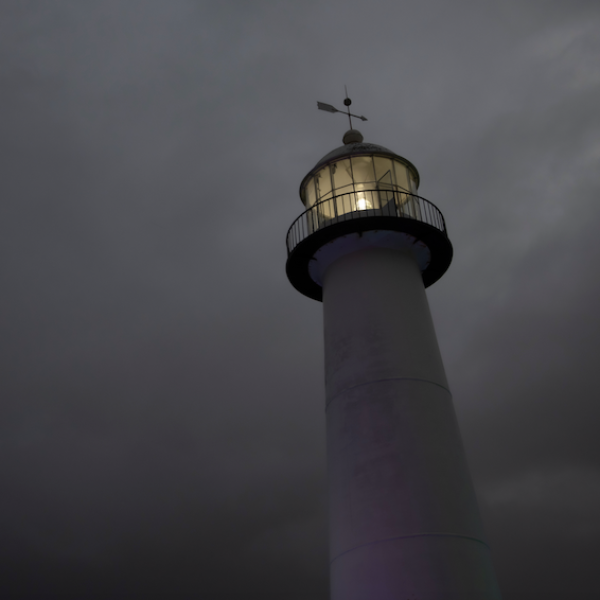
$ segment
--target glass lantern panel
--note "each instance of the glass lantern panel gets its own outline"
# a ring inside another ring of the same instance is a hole
[[[351,192],[353,183],[351,166],[349,158],[337,162],[330,165],[333,178],[334,190],[336,194]]]
[[[335,206],[336,216],[343,219],[343,216],[356,210],[356,193],[351,192],[351,188],[346,188],[345,193],[336,196],[335,201]]]
[[[393,180],[393,167],[391,159],[382,157],[374,157],[374,163],[376,179],[378,183],[378,187],[381,187],[382,184],[392,184]]]
[[[395,204],[396,202],[396,195],[395,191],[396,187],[394,184],[392,175],[393,167],[389,159],[383,159],[383,161],[387,161],[387,165],[385,162],[379,163],[376,159],[376,172],[378,176],[377,187],[380,206],[383,214],[391,216],[395,216],[396,212]],[[390,168],[383,170],[386,166]]]
[[[303,191],[303,197],[302,199],[306,207],[309,208],[314,205],[316,200],[315,191],[315,185],[314,178],[310,178],[307,182],[305,187]]]
[[[406,191],[410,192],[410,187],[408,171],[406,166],[402,163],[394,161],[394,167],[396,179],[396,185],[402,189]]]
[[[323,201],[319,203],[316,209],[318,215],[319,225],[323,226],[336,217],[335,210],[336,208],[334,199],[329,199]]]
[[[352,169],[354,181],[356,183],[374,183],[376,180],[373,165],[373,157],[369,156],[361,156],[357,157],[352,157]]]
[[[323,199],[332,193],[331,179],[329,166],[325,166],[325,167],[315,174],[315,179],[317,202]]]
[[[417,192],[417,186],[416,181],[412,173],[409,173],[410,183],[410,189],[411,193],[416,194]]]

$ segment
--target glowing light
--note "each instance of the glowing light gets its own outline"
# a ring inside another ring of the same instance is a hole
[[[360,194],[357,198],[356,204],[357,208],[357,210],[365,210],[372,209],[373,205],[371,201],[366,198],[364,194]]]

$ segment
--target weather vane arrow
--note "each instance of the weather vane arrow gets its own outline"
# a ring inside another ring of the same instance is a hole
[[[346,97],[343,104],[347,107],[347,115],[349,119],[350,125],[351,130],[352,129],[352,125],[351,116],[362,120],[363,121],[367,121],[367,117],[357,115],[350,113],[349,107],[352,102],[348,96],[346,91]],[[329,104],[324,103],[317,101],[318,109],[333,113],[339,112],[344,113],[344,111],[340,110]]]

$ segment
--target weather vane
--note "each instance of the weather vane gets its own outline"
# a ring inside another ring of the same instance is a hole
[[[345,87],[346,97],[344,100],[344,104],[347,108],[347,115],[349,119],[350,129],[352,129],[352,125],[351,116],[362,120],[363,121],[367,121],[367,117],[351,114],[349,107],[352,102],[348,95],[346,85]],[[337,109],[332,105],[316,101],[317,103],[318,109],[333,113],[340,112],[344,113],[344,111]]]

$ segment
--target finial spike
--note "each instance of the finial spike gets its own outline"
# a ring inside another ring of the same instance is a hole
[[[346,96],[344,100],[344,104],[347,108],[347,112],[349,120],[350,127],[351,131],[353,129],[352,125],[351,116],[350,110],[351,100],[348,95],[347,88],[346,84],[345,87],[345,94]]]

